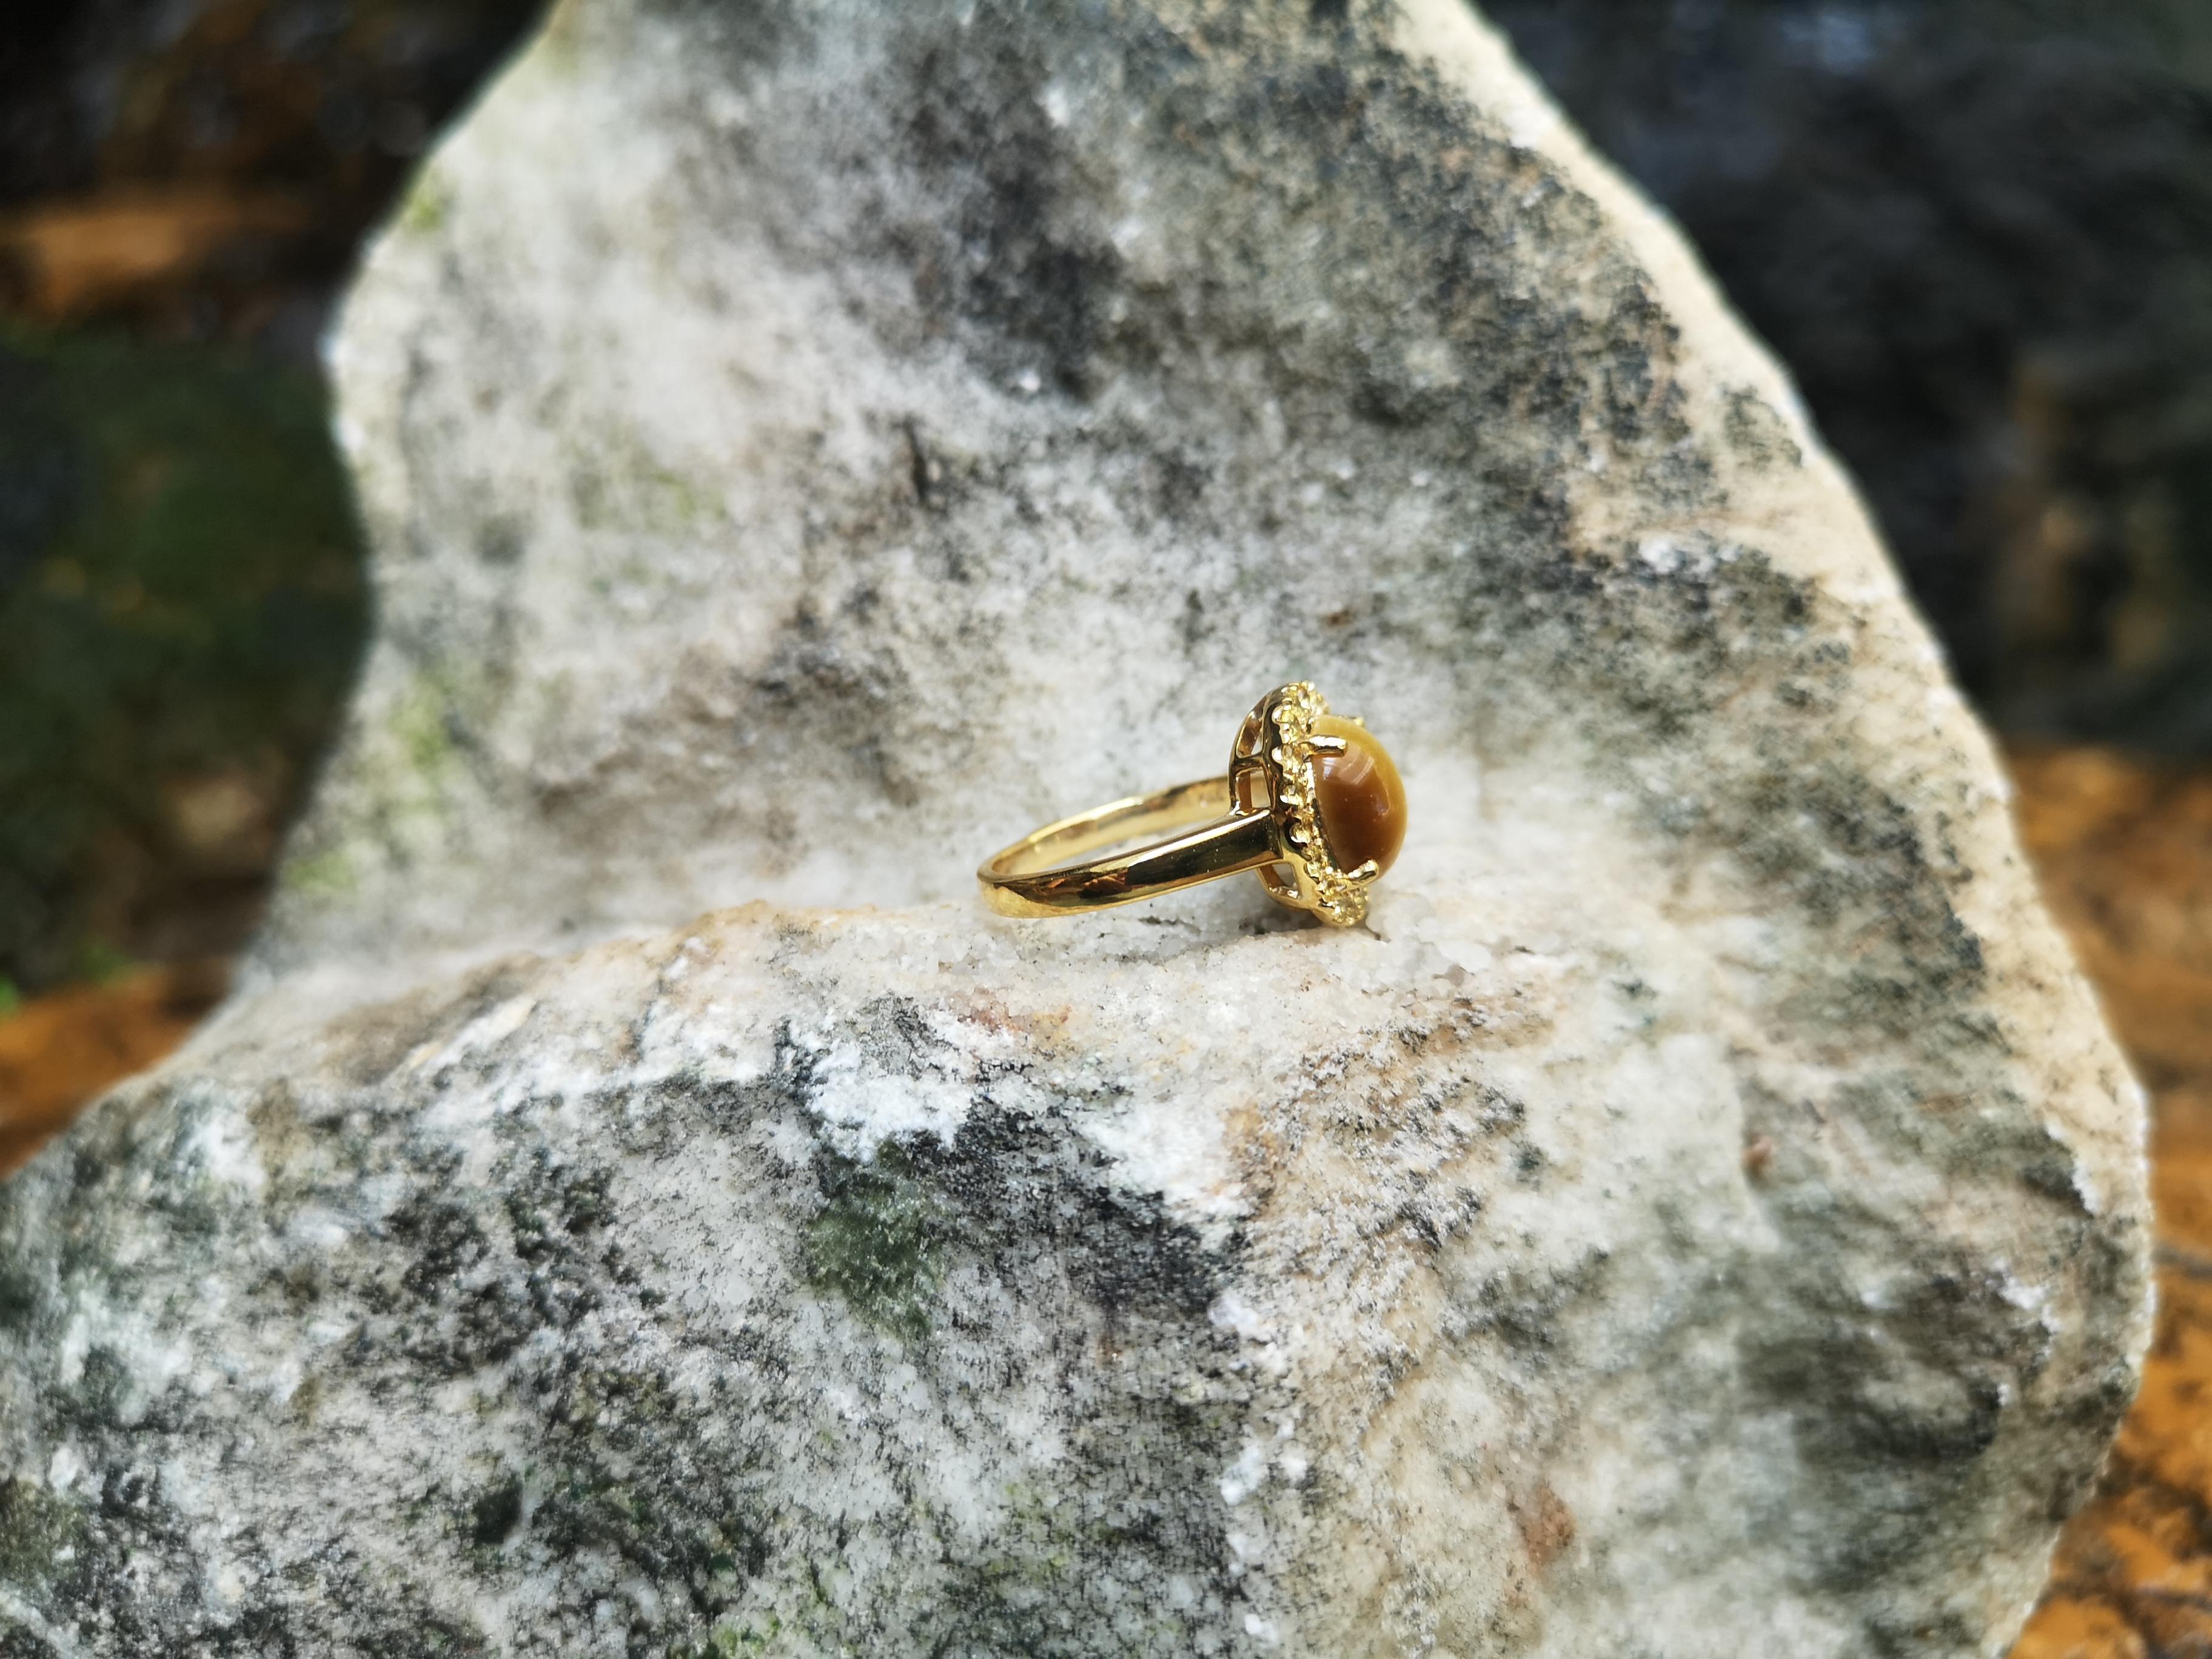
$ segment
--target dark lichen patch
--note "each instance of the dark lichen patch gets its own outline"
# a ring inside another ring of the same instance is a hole
[[[359,1606],[356,1622],[370,1633],[358,1639],[365,1659],[477,1659],[499,1651],[468,1616],[423,1606],[416,1598],[388,1592]]]
[[[462,1516],[465,1536],[479,1547],[495,1547],[506,1542],[521,1522],[524,1512],[525,1489],[522,1478],[511,1473],[501,1475],[475,1494],[465,1504]]]
[[[1516,1348],[1540,1352],[1553,1348],[1560,1341],[1566,1312],[1573,1304],[1595,1297],[1603,1285],[1610,1261],[1609,1252],[1594,1249],[1571,1263],[1548,1267],[1537,1264],[1494,1271],[1471,1283],[1450,1285],[1443,1329],[1452,1340],[1462,1340],[1479,1333],[1494,1334]]]
[[[799,605],[774,657],[759,669],[743,691],[742,728],[778,730],[832,764],[853,787],[901,805],[913,805],[921,793],[915,781],[879,737],[909,690],[896,654],[877,641],[860,641],[841,617],[824,616],[810,600]],[[799,831],[791,824],[777,838],[797,845]]]
[[[134,1406],[143,1406],[136,1397],[128,1368],[120,1356],[106,1344],[95,1344],[87,1350],[74,1383],[55,1385],[51,1400],[58,1419],[77,1428],[93,1430],[127,1428],[134,1422]]]
[[[68,1568],[86,1526],[82,1506],[34,1480],[20,1478],[0,1483],[0,1583],[37,1601]]]
[[[411,1584],[375,1579],[349,1559],[330,1572],[324,1588],[332,1604],[343,1609],[343,1622],[275,1602],[259,1607],[232,1626],[210,1649],[220,1659],[260,1659],[268,1653],[293,1654],[337,1651],[341,1642],[368,1659],[482,1659],[497,1650],[470,1613],[435,1605]]]
[[[806,1282],[840,1297],[867,1323],[908,1341],[920,1340],[945,1316],[934,1296],[951,1263],[963,1259],[998,1267],[1042,1245],[1066,1253],[1066,1271],[1111,1328],[1133,1314],[1188,1320],[1201,1319],[1227,1272],[1227,1258],[1204,1249],[1188,1226],[1170,1221],[1157,1204],[1097,1186],[1060,1184],[1045,1167],[1058,1152],[1050,1135],[1020,1118],[985,1108],[969,1117],[948,1148],[929,1137],[888,1142],[865,1164],[822,1148],[814,1165],[824,1202],[807,1227],[803,1255]]]
[[[591,1274],[567,1234],[528,1233],[504,1242],[490,1231],[494,1218],[466,1203],[422,1194],[394,1213],[394,1232],[409,1255],[398,1267],[398,1297],[389,1297],[389,1275],[368,1288],[373,1306],[392,1317],[388,1336],[415,1359],[444,1376],[461,1376],[502,1363],[540,1329],[568,1329],[596,1304]],[[526,1215],[534,1213],[526,1191],[517,1201]]]
[[[684,1595],[696,1613],[712,1617],[736,1603],[748,1583],[769,1561],[769,1542],[757,1520],[717,1511],[714,1494],[690,1492],[659,1471],[620,1475],[608,1458],[588,1456],[562,1469],[550,1482],[530,1522],[532,1537],[561,1559],[594,1551],[607,1552],[667,1589]]]
[[[383,1230],[395,1250],[349,1269],[334,1281],[381,1318],[362,1339],[373,1343],[390,1342],[439,1375],[459,1376],[502,1363],[540,1329],[568,1330],[598,1305],[605,1251],[595,1249],[592,1237],[612,1214],[610,1173],[604,1169],[561,1164],[534,1143],[512,1152],[501,1162],[496,1185],[486,1190],[455,1190],[453,1160],[440,1152],[419,1152],[412,1172],[421,1184],[390,1213]]]
[[[856,214],[854,234],[872,253],[908,271],[933,334],[951,333],[994,383],[1042,380],[1080,398],[1113,377],[1147,384],[1188,427],[1151,422],[1141,434],[1086,428],[1085,447],[1105,459],[1126,445],[1133,465],[1098,469],[1131,522],[1285,524],[1299,515],[1280,495],[1296,475],[1225,476],[1215,344],[1250,352],[1284,424],[1310,441],[1389,442],[1410,463],[1431,462],[1519,529],[1558,528],[1557,462],[1583,449],[1586,413],[1662,497],[1689,507],[1711,496],[1711,467],[1687,438],[1673,326],[1626,258],[1588,267],[1593,210],[1539,159],[1484,127],[1428,69],[1391,51],[1381,27],[1303,32],[1261,12],[1217,8],[1188,18],[1141,9],[987,5],[971,27],[945,32],[917,19],[918,44],[892,54],[901,67],[872,94],[904,128],[895,148],[912,170]],[[1127,212],[1127,179],[1139,179],[1172,274],[1131,278],[1109,229]],[[1158,487],[1180,475],[1243,489],[1243,501]],[[1066,88],[1090,83],[1117,88],[1097,109],[1066,108]],[[1589,296],[1582,307],[1541,304],[1532,297],[1556,279]],[[1312,319],[1396,317],[1389,338]],[[1564,246],[1577,250],[1571,278],[1548,265]]]
[[[302,1428],[313,1428],[322,1407],[325,1392],[324,1380],[319,1376],[311,1375],[302,1379],[285,1402],[285,1415],[289,1422]]]
[[[378,1248],[332,1262],[331,1289],[357,1303],[368,1316],[354,1340],[357,1357],[390,1345],[447,1376],[461,1374],[513,1350],[528,1332],[524,1328],[494,1335],[488,1346],[468,1339],[484,1334],[480,1319],[468,1334],[458,1329],[461,1308],[496,1292],[501,1275],[488,1259],[491,1240],[468,1200],[447,1196],[435,1176],[428,1184],[414,1186],[384,1220]],[[419,1182],[423,1171],[409,1171]],[[292,1300],[292,1285],[282,1287]]]
[[[162,1650],[144,1610],[124,1594],[127,1565],[139,1550],[142,1568],[173,1540],[173,1532],[143,1499],[155,1484],[150,1475],[112,1468],[103,1476],[87,1469],[67,1492],[55,1491],[33,1478],[0,1482],[0,1588],[82,1640],[88,1632],[84,1613],[97,1607],[101,1631],[117,1641],[112,1651],[135,1653]],[[0,1618],[0,1627],[15,1628],[14,1621]]]
[[[282,1083],[260,1091],[246,1110],[246,1121],[252,1137],[255,1151],[267,1174],[283,1188],[286,1170],[311,1146],[315,1130],[303,1121],[294,1090]]]
[[[20,1265],[0,1263],[0,1330],[29,1330],[34,1324],[43,1302],[43,1288],[37,1276]]]
[[[1799,1263],[1760,1289],[1775,1301],[1771,1315],[1748,1330],[1743,1346],[1753,1399],[1791,1421],[1798,1454],[1825,1483],[1849,1483],[1863,1498],[1853,1528],[1807,1538],[1808,1571],[1830,1591],[1861,1593],[1910,1575],[1930,1540],[1972,1523],[1986,1455],[2007,1425],[2008,1405],[2028,1396],[2051,1356],[2053,1334],[2036,1309],[2022,1307],[2003,1275],[1962,1254],[1929,1244],[1909,1259],[1908,1277],[1873,1302],[1831,1265],[1853,1252],[1832,1249],[1828,1261]],[[1828,1215],[1828,1237],[1862,1231],[1870,1241],[1887,1232],[1888,1222],[1869,1204]],[[1790,1200],[1770,1197],[1788,1227]]]
[[[735,1441],[701,1430],[699,1409],[735,1410],[738,1400],[719,1394],[713,1401],[688,1401],[676,1393],[665,1370],[583,1365],[532,1376],[522,1391],[535,1401],[538,1444],[548,1467],[530,1481],[537,1494],[505,1548],[516,1559],[563,1561],[603,1554],[617,1559],[671,1600],[662,1617],[634,1624],[633,1637],[707,1627],[742,1603],[749,1585],[769,1567],[775,1540],[769,1516],[747,1510],[742,1495],[763,1478],[755,1435],[773,1436],[777,1412],[771,1398],[757,1401],[770,1416],[731,1419],[749,1426]],[[595,1596],[586,1591],[580,1611],[588,1613]]]
[[[1802,466],[1804,455],[1782,415],[1750,387],[1736,387],[1728,393],[1724,431],[1728,441],[1739,453],[1756,465],[1771,467],[1776,465]]]
[[[954,1650],[1005,1656],[1170,1655],[1192,1652],[1193,1629],[1234,1627],[1235,1590],[1219,1580],[1185,1585],[1186,1603],[1178,1608],[1154,1593],[1127,1599],[1099,1594],[1099,1564],[1135,1551],[1173,1559],[1203,1559],[1218,1546],[1210,1529],[1170,1510],[1096,1518],[1074,1527],[1034,1500],[1025,1504],[989,1553],[964,1563],[928,1621],[928,1634],[940,1645],[957,1642]]]
[[[520,1156],[528,1173],[508,1187],[502,1200],[517,1254],[528,1262],[542,1263],[574,1252],[586,1236],[613,1219],[615,1212],[610,1196],[612,1172],[603,1168],[578,1169],[556,1165],[541,1147]]]
[[[441,1197],[434,1190],[416,1192],[394,1210],[386,1224],[387,1234],[405,1255],[396,1284],[400,1303],[439,1303],[444,1301],[484,1260],[490,1243],[471,1204],[464,1200]]]
[[[1778,1024],[1863,1054],[1910,1051],[1955,1064],[1988,979],[1980,944],[1954,908],[1954,888],[1968,876],[1912,805],[1881,783],[1867,757],[1838,738],[1827,706],[1854,695],[1848,625],[1807,582],[1778,571],[1756,550],[1692,544],[1650,563],[1632,552],[1601,562],[1559,554],[1548,566],[1468,561],[1451,567],[1469,639],[1540,662],[1548,684],[1571,687],[1591,754],[1638,758],[1613,780],[1673,863],[1720,872],[1763,909],[1779,912],[1826,945],[1794,975],[1789,1000],[1772,1012]],[[1491,709],[1486,737],[1493,749],[1542,741],[1547,715],[1503,702]],[[1745,693],[1765,688],[1804,694],[1775,697],[1748,735],[1740,729]]]
[[[887,1139],[869,1160],[854,1159],[818,1139],[812,1170],[823,1202],[807,1236],[805,1274],[854,1293],[878,1316],[905,1322],[957,1258],[994,1264],[1045,1246],[1066,1253],[1066,1269],[1077,1286],[1112,1320],[1126,1310],[1178,1320],[1201,1320],[1234,1260],[1236,1247],[1210,1251],[1187,1224],[1172,1222],[1158,1199],[1117,1190],[1096,1151],[1075,1155],[1057,1119],[1007,1111],[994,1103],[988,1079],[977,1079],[975,1102],[948,1143],[933,1133]],[[888,996],[869,1005],[844,1036],[888,1075],[941,1082],[940,1057],[946,1048],[922,1008],[903,999]],[[818,1088],[818,1051],[793,1042],[787,1033],[778,1053],[787,1095],[811,1116]]]
[[[946,294],[960,311],[987,324],[977,340],[1002,343],[994,366],[1001,378],[1018,381],[1024,371],[1078,392],[1088,386],[1106,294],[1116,286],[1121,262],[1109,240],[1081,218],[1061,211],[1081,161],[1037,96],[1051,70],[1029,31],[985,27],[964,40],[937,35],[904,59],[911,67],[910,90],[894,106],[907,111],[907,138],[938,192],[953,197],[945,224],[948,244],[928,268],[957,274]]]

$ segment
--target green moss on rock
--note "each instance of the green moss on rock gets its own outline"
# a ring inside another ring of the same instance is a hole
[[[37,1481],[19,1478],[0,1484],[0,1585],[37,1597],[67,1564],[65,1552],[70,1552],[83,1531],[83,1515],[79,1506]]]
[[[827,1202],[805,1229],[805,1278],[816,1290],[842,1297],[860,1317],[877,1328],[911,1343],[927,1334],[950,1240],[951,1218],[940,1196],[918,1175],[908,1155],[895,1144],[886,1144],[870,1164],[824,1154],[823,1180]]]

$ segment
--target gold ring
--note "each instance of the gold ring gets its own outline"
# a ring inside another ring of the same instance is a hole
[[[1070,915],[1141,901],[1246,870],[1256,870],[1270,896],[1336,926],[1354,926],[1365,916],[1370,885],[1393,864],[1404,842],[1407,809],[1403,785],[1390,756],[1358,719],[1334,716],[1313,685],[1300,682],[1271,690],[1246,716],[1237,734],[1227,774],[1147,795],[1127,798],[1053,823],[994,854],[977,871],[987,903],[998,914],[1026,919]],[[1107,857],[1081,860],[1081,856],[1178,829],[1186,833]]]

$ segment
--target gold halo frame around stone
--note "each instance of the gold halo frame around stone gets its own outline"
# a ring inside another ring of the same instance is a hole
[[[1339,927],[1364,920],[1370,886],[1392,865],[1402,844],[1408,815],[1404,789],[1391,757],[1359,720],[1335,716],[1313,685],[1301,682],[1279,687],[1260,700],[1238,728],[1227,775],[1121,800],[1051,823],[995,854],[978,869],[986,903],[1000,915],[1029,918],[1074,915],[1149,898],[1247,870],[1255,870],[1271,897]],[[1103,857],[1082,857],[1178,829],[1184,833]]]
[[[1393,864],[1404,839],[1407,799],[1394,761],[1358,718],[1334,716],[1325,698],[1308,682],[1297,682],[1268,692],[1245,718],[1231,750],[1231,795],[1241,805],[1268,803],[1281,824],[1285,857],[1259,870],[1262,884],[1277,901],[1340,926],[1356,925],[1366,915],[1369,887]]]

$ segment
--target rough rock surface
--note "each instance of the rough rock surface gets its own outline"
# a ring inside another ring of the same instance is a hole
[[[1992,763],[1839,477],[1669,231],[1582,150],[1478,21],[1455,6],[848,0],[738,5],[571,3],[434,157],[359,281],[334,350],[380,584],[380,639],[250,988],[192,1046],[0,1191],[0,1654],[1955,1655],[2001,1650],[2133,1387],[2146,1287],[2140,1102],[2031,889]],[[1216,769],[1254,696],[1308,675],[1392,741],[1413,795],[1413,833],[1363,931],[1306,928],[1244,882],[1077,924],[997,921],[967,890],[975,857],[1059,810]]]

